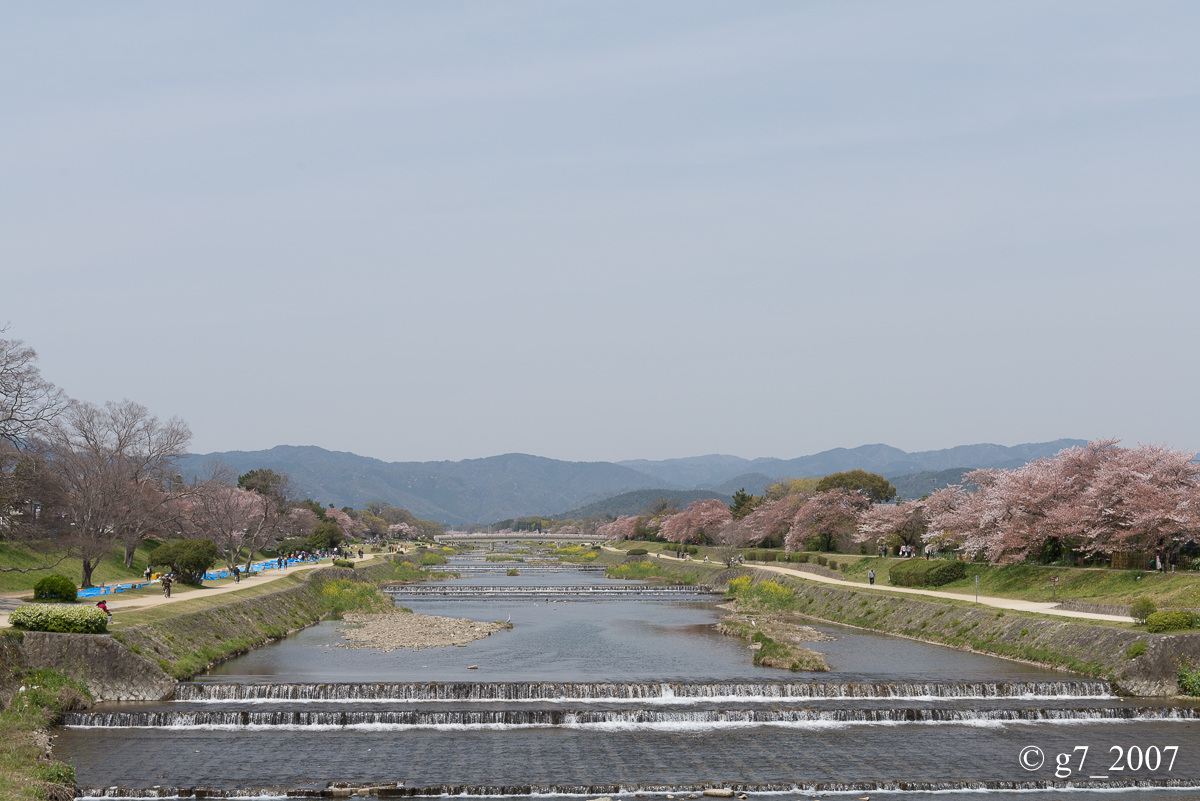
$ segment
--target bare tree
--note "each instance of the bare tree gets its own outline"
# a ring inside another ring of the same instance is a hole
[[[93,569],[118,541],[126,541],[127,561],[133,555],[128,543],[134,546],[147,535],[170,526],[178,513],[176,502],[179,488],[173,477],[176,460],[185,453],[191,434],[186,424],[177,418],[161,421],[142,406],[129,400],[108,403],[102,407],[74,400],[48,427],[47,439],[49,459],[65,490],[63,521],[78,555],[83,559],[81,587],[90,587]]]
[[[0,338],[0,438],[22,449],[28,439],[57,417],[66,407],[67,401],[61,390],[42,377],[36,365],[36,352],[21,341]],[[2,328],[0,335],[8,329]]]

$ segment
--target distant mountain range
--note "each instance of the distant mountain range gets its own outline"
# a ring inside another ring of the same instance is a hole
[[[567,510],[583,510],[619,495],[639,490],[708,490],[708,497],[727,497],[741,487],[755,494],[781,476],[820,476],[858,467],[890,478],[915,473],[1017,466],[1087,441],[1065,439],[1010,447],[988,444],[961,446],[944,450],[910,453],[885,445],[867,445],[852,449],[836,449],[793,459],[753,459],[716,455],[657,461],[569,462],[522,454],[512,454],[454,462],[391,462],[309,446],[279,446],[266,451],[237,451],[188,455],[180,465],[186,478],[203,472],[208,461],[219,460],[240,473],[262,467],[287,472],[310,498],[326,504],[357,507],[379,499],[423,517],[452,525],[484,523],[530,515],[558,515]],[[914,494],[901,490],[903,497],[919,497],[927,490]]]

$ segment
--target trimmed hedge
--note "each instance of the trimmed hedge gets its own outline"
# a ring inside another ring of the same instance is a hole
[[[93,634],[106,632],[108,615],[96,606],[84,606],[49,604],[19,606],[9,616],[9,622],[13,627],[32,631],[42,631],[68,633],[89,633]]]
[[[1200,620],[1196,614],[1186,610],[1169,610],[1149,614],[1146,620],[1147,631],[1154,633],[1171,630],[1194,628]]]
[[[332,563],[332,567],[355,569],[355,562],[351,560],[335,559]]]
[[[648,549],[639,547],[637,548],[630,549],[627,553],[628,556],[633,556],[648,555]]]
[[[65,603],[78,603],[78,593],[74,582],[69,578],[60,574],[53,574],[44,577],[35,584],[34,593],[36,598],[46,600],[55,600]]]
[[[945,560],[928,560],[912,558],[892,567],[889,572],[890,583],[897,586],[910,587],[937,587],[966,577],[966,566],[964,562]]]

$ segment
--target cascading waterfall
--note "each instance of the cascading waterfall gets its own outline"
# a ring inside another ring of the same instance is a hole
[[[513,710],[458,710],[238,711],[78,712],[64,713],[62,725],[72,727],[153,728],[186,727],[229,728],[258,727],[540,727],[563,726],[673,726],[718,727],[732,725],[953,723],[1051,722],[1200,720],[1200,709],[1184,707],[1134,707],[986,709],[945,709],[909,707],[888,709],[788,709],[664,710],[660,709],[584,710],[561,709]]]
[[[360,789],[358,794],[381,798],[412,798],[458,796],[474,797],[573,796],[593,798],[597,796],[684,795],[718,787],[749,794],[821,794],[887,792],[912,793],[943,793],[962,791],[974,794],[1049,791],[1134,789],[1139,790],[1162,789],[1180,790],[1197,787],[1197,782],[1185,779],[1158,778],[1154,779],[1124,778],[1113,780],[936,781],[893,781],[685,784],[562,784],[486,785],[445,784],[422,786],[400,786],[364,783],[352,784],[348,789]],[[138,788],[112,786],[100,788],[80,788],[78,798],[119,799],[214,798],[221,799],[315,798],[330,797],[329,790],[274,787],[229,789],[205,787],[172,787]]]
[[[189,702],[318,701],[335,702],[358,701],[547,701],[551,702],[590,701],[644,701],[685,702],[690,700],[773,701],[817,699],[989,699],[993,698],[1102,699],[1113,698],[1112,687],[1106,681],[1066,680],[1053,682],[820,683],[816,682],[708,682],[704,683],[614,682],[546,682],[279,683],[248,684],[220,683],[183,683],[176,689],[176,700]]]

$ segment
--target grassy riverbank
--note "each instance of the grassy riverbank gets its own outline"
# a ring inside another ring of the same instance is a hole
[[[10,701],[0,713],[0,797],[15,799],[50,799],[64,801],[73,797],[74,768],[48,756],[50,739],[47,732],[63,712],[84,708],[90,704],[90,694],[83,684],[53,670],[28,671],[21,668],[21,661],[12,651],[17,648],[22,634],[18,631],[6,630],[0,634],[0,658],[8,672],[3,681],[15,691]]]

